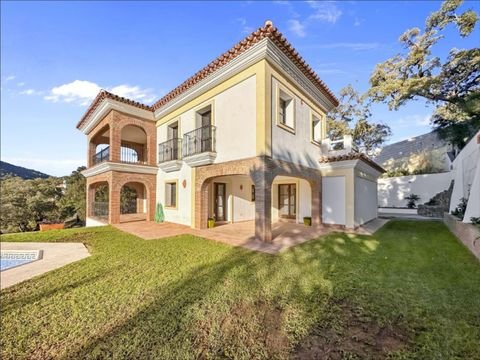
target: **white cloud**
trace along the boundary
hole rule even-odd
[[[242,17],[241,18],[237,18],[236,21],[239,22],[242,28],[242,30],[241,32],[245,34],[249,34],[253,32],[254,30],[254,28],[250,26],[247,25],[247,21],[246,18]]]
[[[309,15],[303,20],[298,19],[298,14],[293,11],[292,8],[290,12],[294,15],[292,19],[288,20],[289,30],[294,34],[300,37],[305,37],[307,33],[307,28],[312,24],[316,22],[328,23],[335,24],[342,14],[342,11],[338,7],[334,1],[307,1],[309,6],[312,11],[310,15]],[[281,4],[286,4],[292,7],[290,3],[286,2]]]
[[[20,82],[16,84],[18,85],[16,86],[20,87],[23,87],[25,84],[25,82]]]
[[[300,21],[296,19],[293,19],[288,21],[289,29],[291,32],[300,37],[305,37],[306,34],[305,29],[305,25],[303,25]]]
[[[96,83],[84,80],[74,80],[72,82],[55,87],[50,90],[48,95],[43,98],[48,101],[57,102],[76,103],[82,105],[88,105],[95,97],[102,88]],[[112,87],[106,87],[107,90],[117,95],[146,103],[151,102],[156,98],[151,89],[143,89],[138,86],[131,86],[126,84],[123,84]]]
[[[363,21],[364,20],[357,17],[355,17],[354,24],[352,25],[356,26],[360,26],[362,23]]]
[[[37,91],[35,89],[28,89],[21,91],[20,92],[21,95],[39,95],[43,92]]]
[[[7,75],[9,76],[5,76],[3,80],[4,83],[6,83],[15,79],[17,77],[14,75]]]
[[[308,1],[309,5],[314,9],[314,13],[309,16],[309,19],[318,20],[325,22],[334,23],[339,19],[343,12],[336,6],[335,2],[330,2],[320,1],[322,2],[314,1]]]

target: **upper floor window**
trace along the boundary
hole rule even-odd
[[[322,140],[322,122],[321,117],[314,113],[312,113],[311,120],[311,141],[315,143],[320,144]]]
[[[168,134],[167,133],[168,140],[174,139],[177,139],[179,136],[179,125],[178,121],[176,121],[169,125],[168,126],[168,130],[167,128]]]
[[[285,91],[280,88],[278,92],[277,107],[277,124],[281,125],[291,129],[295,129],[294,108],[294,98],[289,94]]]
[[[197,127],[204,127],[210,125],[212,125],[212,118],[213,120],[212,111],[212,105],[210,104],[196,111],[196,123]]]

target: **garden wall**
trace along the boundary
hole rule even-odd
[[[452,175],[450,172],[431,174],[413,175],[385,178],[378,179],[378,207],[406,207],[407,201],[405,197],[412,193],[420,196],[420,200],[416,204],[422,204],[428,201],[438,193],[448,189],[452,179],[451,180]]]
[[[462,222],[452,215],[448,213],[444,213],[444,222],[450,230],[480,261],[480,229],[476,226],[471,224],[467,224]]]

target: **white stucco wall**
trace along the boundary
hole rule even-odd
[[[354,206],[355,208],[355,226],[361,225],[377,217],[377,182],[359,176],[355,176],[355,202]]]
[[[179,122],[179,137],[183,139],[183,134],[197,128],[196,119],[196,111],[211,103],[213,114],[213,123],[216,127],[216,149],[217,155],[215,163],[241,159],[255,156],[256,152],[256,83],[255,76],[252,76],[213,97],[202,104],[187,110],[179,116],[157,127],[157,142],[161,143],[168,140],[168,125],[175,121]],[[181,170],[167,173],[159,169],[157,177],[157,201],[164,205],[165,197],[165,182],[171,180],[178,180],[178,203],[176,209],[164,209],[166,221],[188,225],[192,225],[192,169],[183,161]],[[242,205],[239,200],[239,218],[250,218],[252,211],[246,203]],[[186,188],[181,184],[186,180]],[[229,207],[232,201],[228,200]],[[242,211],[242,206],[246,207]]]
[[[276,159],[280,159],[314,168],[318,168],[318,160],[321,155],[320,147],[311,142],[311,109],[300,97],[292,93],[295,104],[295,134],[292,133],[277,125],[276,120],[276,97],[279,81],[272,77],[272,157]],[[322,125],[324,128],[325,124],[323,119]]]
[[[159,170],[157,177],[157,203],[161,203],[164,207],[165,221],[188,225],[190,226],[192,222],[192,214],[191,209],[193,205],[191,193],[192,189],[192,171],[190,167],[183,162],[182,168],[178,171],[167,173]],[[165,208],[165,183],[168,181],[174,181],[178,180],[177,191],[177,206],[175,209],[169,208]],[[185,179],[185,187],[183,187],[183,182]]]
[[[200,105],[187,110],[179,116],[157,127],[157,142],[161,143],[167,140],[168,125],[175,121],[179,120],[179,137],[182,139],[184,134],[198,128],[196,117],[196,112],[211,103],[213,115],[213,124],[216,128],[216,139],[215,143],[217,155],[215,163],[251,157],[256,156],[256,81],[255,76],[252,76],[213,97]]]
[[[85,226],[87,227],[104,226],[108,225],[107,223],[99,221],[95,219],[88,217],[86,217],[86,222]]]
[[[326,224],[333,224],[346,225],[346,195],[345,191],[346,187],[346,183],[345,176],[327,176],[322,178],[322,221]]]
[[[446,173],[413,175],[385,178],[378,179],[378,207],[406,207],[407,201],[405,197],[413,193],[420,196],[420,200],[416,203],[421,204],[427,202],[438,193],[448,189],[452,180],[451,173],[447,172]]]
[[[460,202],[461,197],[468,198],[468,203],[464,218],[464,222],[470,222],[470,217],[480,217],[480,143],[479,145],[480,130],[462,150],[452,164],[452,172],[454,180],[454,185],[450,205],[450,211],[454,210]]]

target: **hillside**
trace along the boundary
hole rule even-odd
[[[50,175],[31,169],[26,168],[19,166],[14,165],[0,160],[0,178],[3,178],[7,176],[17,176],[25,179],[46,178],[50,177]]]

